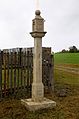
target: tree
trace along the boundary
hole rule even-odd
[[[64,49],[60,52],[63,53],[67,53],[69,51]]]
[[[69,47],[69,52],[71,53],[75,53],[79,50],[75,47],[77,46],[73,46]]]

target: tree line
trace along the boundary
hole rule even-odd
[[[71,46],[70,45],[69,50],[66,50],[64,49],[60,52],[65,53],[79,53],[79,49],[75,46]]]

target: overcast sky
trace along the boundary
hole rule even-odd
[[[43,39],[43,46],[48,47],[52,47],[53,52],[60,51],[65,48],[66,49],[68,49],[70,45],[71,46],[75,45],[78,49],[79,47],[79,0],[39,0],[40,4],[39,7],[41,11],[41,15],[45,20],[45,31],[47,31],[47,33]],[[0,0],[0,49],[7,48],[25,47],[29,47],[33,46],[34,41],[32,37],[30,36],[29,32],[33,31],[32,30],[32,20],[35,16],[36,3],[35,1],[37,0]]]

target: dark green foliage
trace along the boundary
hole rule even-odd
[[[78,48],[77,50],[76,46],[72,46],[70,47],[69,48],[69,52],[72,53],[77,53],[78,52]]]

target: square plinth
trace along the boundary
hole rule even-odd
[[[21,99],[21,104],[23,104],[26,108],[27,109],[30,111],[34,111],[42,109],[52,108],[56,106],[56,102],[48,99],[46,98],[44,98],[43,101],[39,102],[35,102],[31,100],[33,99]]]

